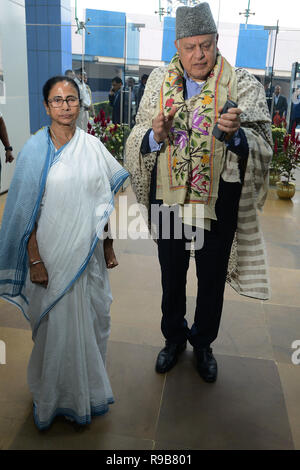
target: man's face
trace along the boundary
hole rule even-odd
[[[281,87],[280,86],[276,86],[275,89],[275,94],[278,95],[279,95],[281,91]]]
[[[209,34],[207,35],[202,35],[184,38],[180,39],[179,41],[175,41],[175,45],[178,51],[181,62],[189,77],[195,80],[205,80],[215,65],[217,52],[217,47],[218,35],[214,34]]]
[[[122,84],[123,83],[118,83],[114,81],[112,81],[112,89],[115,93],[116,92],[121,88]]]

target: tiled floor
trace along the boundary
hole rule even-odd
[[[180,357],[178,365],[165,375],[155,374],[154,367],[156,357],[163,343],[160,331],[160,272],[154,243],[149,240],[119,240],[115,244],[120,266],[110,273],[114,301],[111,308],[112,328],[108,351],[108,370],[115,398],[108,414],[93,420],[90,426],[79,432],[63,419],[58,418],[47,432],[38,432],[32,420],[31,399],[26,380],[26,368],[32,347],[31,334],[26,321],[13,306],[0,301],[0,339],[6,343],[6,365],[0,365],[0,449],[68,449],[145,450],[222,449],[300,449],[300,366],[292,363],[292,343],[300,337],[300,190],[290,202],[277,199],[274,189],[270,189],[261,222],[267,245],[273,298],[266,302],[242,297],[227,286],[220,333],[214,347],[219,366],[219,377],[215,384],[205,384],[198,375],[194,366],[191,346]],[[188,277],[187,318],[191,323],[195,304],[196,280],[194,263],[192,259]],[[130,189],[121,195],[128,195],[129,204],[135,200]],[[5,197],[0,197],[0,217]]]

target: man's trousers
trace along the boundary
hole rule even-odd
[[[161,329],[165,338],[171,342],[181,343],[188,339],[194,347],[208,347],[216,338],[218,333],[223,305],[223,299],[228,263],[232,244],[237,225],[238,208],[242,185],[238,183],[229,183],[220,178],[218,197],[215,208],[217,220],[211,220],[211,231],[204,230],[204,243],[202,249],[195,249],[195,259],[198,284],[196,307],[193,326],[189,329],[185,319],[186,311],[186,289],[187,275],[190,259],[190,251],[186,248],[189,241],[184,235],[178,240],[174,235],[174,221],[178,224],[177,215],[171,212],[170,239],[164,239],[162,235],[162,226],[163,214],[161,216],[158,241],[158,253],[161,270],[162,294],[162,314]],[[162,203],[156,199],[150,195],[151,203]],[[161,206],[162,214],[165,210],[169,210],[168,206]],[[181,224],[183,233],[185,227]]]

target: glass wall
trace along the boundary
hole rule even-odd
[[[18,153],[30,136],[29,121],[29,105],[27,71],[26,25],[25,18],[25,0],[18,0],[18,2],[7,0],[0,0],[0,111],[3,116],[13,150],[13,154],[15,159],[12,163],[5,163],[5,157],[2,143],[0,143],[0,153],[2,166],[1,177],[1,192],[7,191],[14,172],[15,162]]]

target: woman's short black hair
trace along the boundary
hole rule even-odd
[[[78,94],[79,100],[80,98],[80,92],[79,88],[77,84],[72,78],[65,76],[56,76],[47,80],[43,87],[43,94],[44,100],[48,105],[48,99],[50,92],[54,85],[60,82],[65,81],[66,81],[72,85],[76,90]]]

